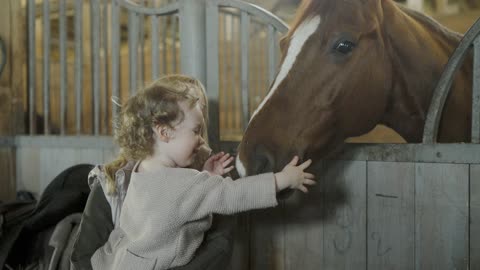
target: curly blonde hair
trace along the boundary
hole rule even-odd
[[[177,74],[163,76],[128,99],[122,107],[121,111],[118,116],[114,121],[114,140],[120,148],[120,155],[113,161],[104,166],[104,170],[107,177],[107,192],[111,194],[116,193],[115,176],[116,171],[126,165],[129,160],[135,161],[144,159],[153,154],[153,148],[155,141],[153,127],[159,125],[167,126],[173,128],[174,124],[181,122],[184,116],[183,112],[179,106],[179,102],[185,101],[189,102],[192,107],[199,102],[202,106],[202,111],[207,124],[208,101],[204,87],[199,81],[191,77]],[[210,149],[207,145],[193,163],[192,167],[195,168],[201,163],[202,164],[210,154]],[[206,129],[205,127],[202,136],[206,141],[208,137]],[[208,155],[204,154],[208,151]]]

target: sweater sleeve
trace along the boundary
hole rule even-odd
[[[228,177],[224,178],[220,176],[213,176],[206,172],[203,172],[196,176],[195,182],[189,192],[184,197],[183,207],[190,216],[201,218],[207,214],[213,213],[224,214],[231,214],[254,209],[273,207],[277,205],[275,186],[275,182],[273,173],[268,173],[239,179],[235,181]]]

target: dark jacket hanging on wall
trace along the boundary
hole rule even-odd
[[[76,213],[83,212],[90,190],[86,180],[93,165],[87,164],[80,164],[68,168],[55,177],[43,192],[38,202],[30,212],[26,213],[22,220],[17,220],[17,224],[12,224],[9,228],[13,233],[8,234],[9,238],[6,242],[7,235],[0,237],[0,266],[4,267],[5,261],[10,266],[16,268],[20,266],[28,265],[40,260],[49,261],[53,248],[49,246],[48,242],[53,231],[58,222],[71,214]]]

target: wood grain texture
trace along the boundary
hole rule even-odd
[[[368,162],[368,215],[367,219],[368,227],[367,233],[368,243],[368,269],[392,269],[390,270],[414,269],[414,234],[414,211],[415,163],[375,162]]]
[[[416,269],[468,269],[468,188],[469,166],[465,164],[443,164],[417,163],[415,170],[416,183],[415,188],[415,221],[416,225],[415,236],[415,251]]]

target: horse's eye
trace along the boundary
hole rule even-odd
[[[338,52],[343,54],[347,54],[351,52],[355,46],[355,45],[353,42],[346,40],[338,42],[334,47],[334,50]]]

